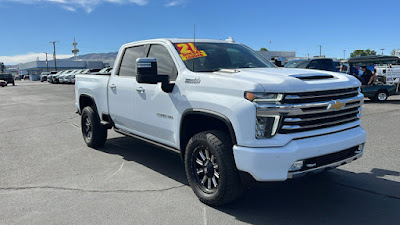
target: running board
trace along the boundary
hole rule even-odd
[[[115,126],[114,128],[115,132],[140,140],[152,145],[168,150],[177,153],[181,154],[180,150],[174,148],[157,142],[151,140],[134,134],[130,132],[116,128]]]

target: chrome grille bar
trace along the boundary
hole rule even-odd
[[[336,112],[339,112],[336,114],[324,116],[319,116],[308,118],[285,118],[284,122],[301,122],[312,121],[316,120],[332,118],[348,115],[356,113],[359,113],[360,109],[361,108],[357,107],[353,110],[348,112],[340,113],[341,112],[346,110],[341,110]]]
[[[353,117],[345,119],[335,121],[326,123],[321,123],[313,125],[306,125],[302,126],[298,125],[283,125],[282,128],[283,130],[287,130],[304,129],[317,128],[317,127],[333,125],[340,124],[345,122],[349,122],[355,120],[359,118],[359,114],[355,117]]]
[[[336,98],[334,97],[339,97],[345,95],[349,95],[353,94],[357,95],[358,93],[357,89],[356,91],[345,92],[341,93],[330,94],[320,95],[308,95],[304,96],[294,95],[287,95],[286,94],[285,99],[295,100],[302,99],[312,99],[316,98],[331,97],[334,99]]]

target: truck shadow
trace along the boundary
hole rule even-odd
[[[400,176],[400,172],[375,168],[367,172],[355,173],[340,169],[335,169],[320,175],[316,175],[282,182],[260,183],[252,183],[243,198],[236,203],[222,207],[210,208],[207,210],[223,212],[234,217],[239,221],[252,224],[371,224],[397,224],[400,219],[400,183],[382,177],[387,176]],[[111,154],[118,154],[128,161],[133,161],[179,182],[187,185],[183,164],[178,154],[161,149],[127,137],[119,137],[108,140],[105,146],[98,150]]]

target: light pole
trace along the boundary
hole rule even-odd
[[[48,63],[48,53],[47,52],[43,52],[45,55],[46,53],[46,64],[47,72],[49,72]]]
[[[379,49],[382,51],[382,55],[383,55],[383,51],[386,49],[381,48],[383,49]]]
[[[344,58],[343,58],[345,61],[346,57],[346,50],[343,50],[344,54]]]
[[[60,41],[52,41],[50,42],[49,43],[49,44],[53,44],[53,57],[55,65],[55,71],[57,71],[56,58],[56,48],[55,44]]]
[[[320,45],[318,45],[320,49],[320,57],[322,57],[322,46]]]

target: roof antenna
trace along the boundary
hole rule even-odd
[[[196,45],[196,27],[194,23],[194,28],[193,33],[194,31],[193,35],[194,34],[193,38],[194,40],[193,42],[195,49],[193,49],[194,54],[196,54],[196,52],[195,52],[197,48]],[[192,63],[192,71],[195,72],[195,63],[193,58]]]

